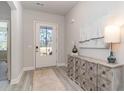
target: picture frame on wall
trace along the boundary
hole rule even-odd
[[[79,48],[83,48],[94,49],[105,49],[109,48],[109,45],[108,44],[104,42],[104,33],[105,21],[106,17],[103,17],[103,18],[94,22],[89,23],[84,25],[80,28],[80,35]]]

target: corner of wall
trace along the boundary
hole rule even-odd
[[[22,69],[17,78],[13,79],[10,81],[10,85],[12,85],[16,84],[20,82],[24,74],[24,70]]]

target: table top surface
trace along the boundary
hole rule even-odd
[[[122,66],[124,66],[124,64],[120,63],[109,63],[106,61],[93,58],[80,55],[68,55],[71,56],[76,57],[84,60],[92,63],[99,64],[109,67],[114,68]]]

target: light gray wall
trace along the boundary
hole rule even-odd
[[[103,1],[99,2],[98,1],[90,2],[86,1],[88,2],[79,2],[65,17],[65,24],[66,28],[65,33],[65,56],[67,61],[67,55],[70,54],[73,46],[72,42],[76,41],[76,42],[80,41],[80,33],[81,29],[87,25],[90,27],[92,23],[96,22],[98,20],[103,20],[103,18],[105,18],[104,20],[105,22],[103,24],[104,26],[109,25],[115,25],[113,24],[120,26],[121,32],[121,43],[119,44],[114,44],[113,46],[113,50],[116,57],[118,63],[124,63],[124,2],[107,2]],[[102,60],[107,61],[107,58],[109,54],[109,50],[107,49],[80,49],[79,51],[81,55],[82,55],[98,59]],[[122,82],[122,85],[120,87],[121,90],[124,90],[124,85]],[[75,22],[73,23],[71,23],[72,18],[73,19],[75,19]],[[123,80],[120,81],[124,82],[124,74],[123,75]],[[93,31],[89,32],[92,33],[92,32]],[[96,29],[91,29],[94,30]]]
[[[34,41],[35,43],[34,38],[34,33],[35,33],[33,29],[34,24],[32,23],[35,21],[48,22],[58,24],[59,28],[58,26],[58,42],[59,40],[58,45],[59,49],[58,50],[59,55],[58,57],[59,61],[58,61],[61,65],[64,61],[64,50],[63,52],[64,46],[64,16],[61,16],[47,13],[40,11],[42,12],[38,11],[28,10],[29,9],[24,9],[23,16],[24,34],[24,66],[27,67],[33,67],[34,65],[35,56],[34,51],[35,51],[34,48],[35,50]]]
[[[0,1],[0,20],[10,20],[11,16],[11,10],[8,4],[4,1]]]
[[[123,58],[124,52],[124,30],[123,32],[124,24],[124,2],[105,2],[105,1],[100,2],[96,1],[94,2],[90,2],[86,1],[88,2],[79,2],[65,17],[65,24],[66,28],[65,37],[66,37],[65,41],[66,49],[65,47],[66,55],[65,54],[66,58],[68,53],[69,55],[73,46],[72,42],[75,41],[77,41],[77,43],[80,39],[80,32],[83,27],[85,27],[85,25],[89,25],[90,28],[90,23],[96,22],[98,20],[103,20],[101,19],[105,18],[105,22],[102,24],[106,25],[115,24],[119,26],[120,26],[121,30],[121,44],[117,44],[113,46],[114,50],[114,52],[117,58],[117,62],[120,63],[124,63],[124,56]],[[83,55],[90,57],[96,58],[102,60],[106,60],[109,54],[109,50],[107,49],[80,49],[80,54]],[[71,20],[74,19],[75,19],[75,21],[72,25]],[[93,28],[92,30],[94,30]]]
[[[11,83],[17,83],[19,80],[23,71],[23,32],[22,17],[22,7],[20,2],[18,1],[10,1],[9,4],[13,6],[15,6],[15,8],[12,7],[11,14]]]

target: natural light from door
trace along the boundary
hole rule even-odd
[[[0,50],[7,50],[7,22],[0,22]]]
[[[53,54],[52,47],[52,31],[53,31],[52,27],[41,26],[40,29],[40,55],[43,56],[52,55]]]

